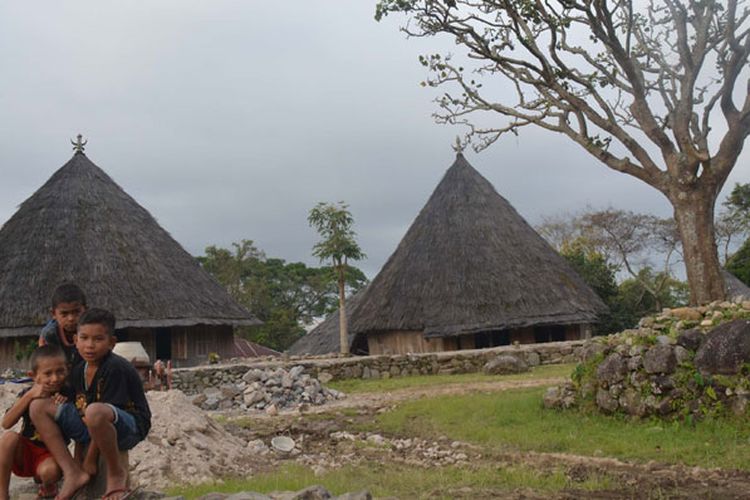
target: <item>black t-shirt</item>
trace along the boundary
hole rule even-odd
[[[131,414],[135,419],[141,439],[145,438],[151,428],[151,413],[145,395],[142,382],[138,373],[129,361],[119,355],[109,352],[102,360],[88,389],[85,385],[85,373],[87,362],[80,363],[73,367],[70,380],[76,395],[75,402],[77,409],[83,414],[87,405],[96,402],[109,403]]]

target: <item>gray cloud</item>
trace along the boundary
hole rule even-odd
[[[426,76],[417,61],[418,53],[456,50],[447,40],[406,40],[398,30],[400,18],[373,21],[374,1],[327,0],[279,2],[232,1],[49,2],[5,2],[0,8],[0,104],[4,112],[0,122],[0,222],[8,219],[22,201],[33,193],[71,154],[68,140],[80,131],[90,139],[87,154],[137,200],[190,252],[198,255],[211,243],[223,246],[247,237],[269,255],[316,264],[309,252],[317,237],[306,224],[307,211],[318,201],[347,200],[355,216],[360,241],[369,259],[361,265],[373,277],[393,250],[453,159],[452,143],[459,130],[432,123],[434,90],[417,85]],[[503,140],[481,155],[467,154],[468,158],[533,225],[544,215],[608,205],[669,215],[669,206],[659,194],[639,182],[607,170],[563,138],[530,129]],[[745,155],[729,183],[750,181]]]

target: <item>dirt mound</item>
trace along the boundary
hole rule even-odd
[[[252,468],[252,453],[247,447],[247,442],[229,433],[206,413],[196,406],[178,389],[165,392],[148,392],[147,397],[152,413],[152,428],[146,440],[135,447],[130,453],[131,478],[136,485],[159,489],[175,483],[189,483],[193,484],[214,480],[219,477],[242,474],[247,476]]]

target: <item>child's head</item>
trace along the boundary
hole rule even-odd
[[[114,347],[116,340],[114,335],[115,323],[115,318],[113,314],[107,310],[96,308],[92,308],[85,311],[80,317],[78,321],[78,332],[76,338],[76,346],[77,350],[83,359],[88,362],[97,361],[103,358]]]
[[[72,335],[76,333],[79,318],[86,308],[86,298],[82,290],[75,284],[67,283],[57,287],[53,293],[51,315],[57,322],[65,333]]]
[[[36,384],[40,384],[44,387],[45,391],[51,394],[59,391],[67,375],[67,360],[65,354],[58,346],[52,345],[45,345],[35,349],[30,358],[30,374]]]

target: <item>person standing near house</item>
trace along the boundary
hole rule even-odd
[[[59,346],[65,354],[70,366],[74,366],[82,360],[75,346],[75,338],[79,318],[87,308],[85,294],[76,284],[67,283],[59,286],[54,290],[51,301],[51,314],[52,318],[41,331],[38,341],[38,346],[51,345]]]

